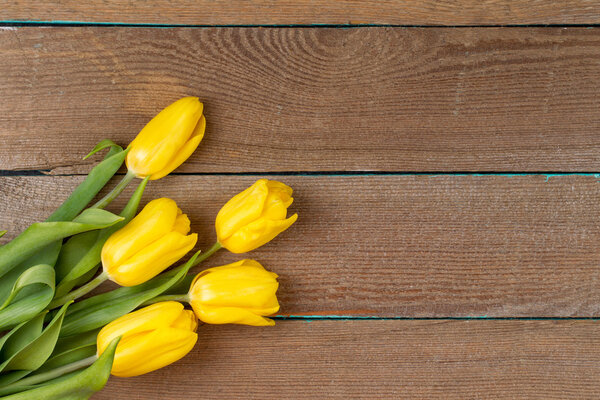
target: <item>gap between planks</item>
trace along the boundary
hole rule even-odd
[[[97,23],[199,25],[296,25],[335,24],[431,25],[454,26],[458,25],[557,24],[581,24],[600,23],[598,2],[587,0],[573,0],[565,2],[552,2],[536,0],[515,0],[508,2],[501,0],[461,0],[450,2],[441,2],[437,0],[388,0],[384,1],[326,0],[280,0],[275,7],[272,1],[262,0],[249,1],[239,0],[150,0],[142,2],[127,2],[111,0],[90,4],[76,0],[64,0],[59,3],[47,0],[32,1],[28,0],[17,0],[5,5],[0,10],[0,20],[16,21],[67,22],[76,21]]]

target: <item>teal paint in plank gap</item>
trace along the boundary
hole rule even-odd
[[[333,320],[392,320],[425,321],[448,320],[466,321],[477,320],[490,320],[488,321],[504,320],[535,321],[574,320],[595,321],[600,321],[600,317],[488,317],[487,315],[481,316],[447,317],[389,317],[367,316],[354,316],[332,315],[291,315],[287,316],[283,315],[277,315],[269,318],[280,320],[301,320],[308,321]]]

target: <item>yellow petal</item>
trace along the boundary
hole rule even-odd
[[[213,271],[218,270],[222,270],[231,269],[235,270],[241,267],[247,267],[256,268],[264,271],[268,271],[257,261],[252,259],[244,259],[239,261],[222,266],[212,267],[202,271],[195,277],[195,281],[201,276]],[[271,272],[276,278],[278,276]]]
[[[203,138],[206,126],[206,121],[204,116],[201,116],[200,121],[199,121],[190,138],[176,154],[174,158],[162,169],[152,174],[149,180],[154,180],[159,179],[167,175],[178,167],[189,158],[198,146]]]
[[[288,197],[292,196],[293,191],[291,187],[281,182],[272,180],[267,181],[267,185],[270,191],[277,190],[277,191],[281,191],[286,193]]]
[[[190,230],[190,221],[187,215],[185,214],[179,213],[175,220],[175,221],[174,225],[172,229],[173,231],[178,232],[184,235],[186,235]]]
[[[259,247],[265,244],[287,229],[297,220],[298,215],[295,214],[284,220],[278,220],[274,221],[261,218],[249,224],[238,230],[231,236],[224,240],[219,240],[222,246],[226,248],[233,253],[242,253],[250,251]]]
[[[175,102],[164,109],[144,127],[130,145],[130,149],[126,161],[128,169],[140,177],[150,176],[154,179],[153,174],[164,171],[174,160],[180,158],[179,154],[192,135],[202,115],[203,106],[196,97],[186,97]]]
[[[122,335],[122,339],[152,330],[157,329],[162,326],[171,326],[181,315],[184,307],[181,303],[170,301],[153,304],[120,317],[106,325],[99,333],[97,337],[98,355],[102,353],[114,338]]]
[[[166,269],[180,259],[194,247],[197,241],[197,234],[193,234],[186,236],[178,232],[170,232],[151,243],[129,258],[123,263],[106,272],[110,279],[122,286],[134,286],[147,281]]]
[[[116,352],[111,373],[116,376],[125,377],[138,376],[156,370],[172,363],[184,357],[193,347],[196,342],[198,337],[196,333],[188,330],[180,329],[169,327],[162,327],[155,330],[119,342]]]
[[[267,180],[261,178],[251,186],[231,199],[222,207],[217,216],[215,224],[218,240],[221,242],[233,234],[239,229],[260,217],[268,194]]]
[[[104,268],[109,272],[125,261],[146,246],[170,231],[175,223],[177,214],[178,207],[173,200],[166,198],[161,198],[149,202],[139,214],[123,228],[111,235],[104,245],[102,251],[101,257]]]
[[[195,282],[193,293],[191,298],[204,304],[218,306],[228,306],[250,308],[263,308],[265,304],[269,304],[274,297],[279,285],[276,280],[268,271],[254,269],[242,268],[235,270],[230,269],[220,270],[215,270],[205,275]]]
[[[206,323],[213,324],[241,324],[255,326],[272,326],[276,323],[271,319],[262,317],[244,309],[229,307],[222,307],[218,308],[206,306],[199,308],[195,307],[192,303],[195,312],[199,319]]]
[[[283,192],[269,192],[261,216],[263,218],[273,220],[281,220],[286,219],[287,213],[287,208],[293,203],[293,199]]]
[[[170,326],[174,328],[186,330],[194,332],[197,330],[198,325],[198,321],[193,311],[189,310],[184,310],[180,315]]]
[[[255,260],[251,259],[244,259],[239,261],[225,265],[216,267],[209,268],[198,273],[193,280],[190,286],[192,291],[193,291],[196,283],[201,277],[213,271],[218,270],[224,270],[229,269],[233,270],[237,269],[242,266],[249,267],[253,267],[267,271],[260,263]],[[271,273],[276,279],[278,275]]]

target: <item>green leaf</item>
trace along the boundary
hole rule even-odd
[[[178,294],[185,293],[189,292],[191,284],[195,277],[199,273],[191,273],[186,275],[181,281],[174,285],[162,294],[168,295],[169,294]]]
[[[97,232],[88,232],[73,237],[69,239],[63,249],[57,267],[57,271],[60,271],[61,280],[57,287],[55,297],[59,298],[65,295],[73,288],[80,278],[99,264],[101,260],[101,252],[104,244],[112,234],[123,227],[135,216],[145,188],[149,178],[142,180],[121,213],[122,221],[110,227]],[[91,233],[96,234],[92,239]]]
[[[40,335],[43,329],[44,318],[46,313],[42,313],[37,316],[15,327],[4,336],[0,342],[0,359],[7,361],[17,353]]]
[[[26,390],[21,392],[10,395],[2,398],[5,400],[29,400],[33,399],[56,400],[80,400],[87,399],[94,393],[102,389],[108,380],[112,367],[115,352],[119,338],[115,338],[109,345],[99,358],[89,367],[82,371],[71,375],[67,379],[61,378],[46,382],[42,384],[31,386],[13,387],[12,390]]]
[[[54,369],[89,357],[95,355],[97,351],[96,344],[94,344],[87,346],[79,348],[74,349],[69,351],[52,357],[47,360],[45,364],[40,367],[35,373],[40,373],[47,372]]]
[[[8,310],[14,307],[8,307],[0,313],[0,329],[7,329],[31,318],[44,309],[49,290],[48,286],[35,285],[31,285],[21,290],[12,303],[27,299],[27,303],[21,303],[18,307],[22,310],[14,312]],[[14,286],[19,278],[25,271],[34,266],[42,264],[53,265],[56,261],[61,245],[60,241],[56,241],[36,253],[28,259],[21,263],[5,275],[0,280],[0,302],[5,301],[10,295]],[[43,289],[39,291],[36,289]]]
[[[127,154],[128,150],[123,151],[120,147],[113,144],[105,159],[93,168],[83,182],[75,189],[71,195],[46,221],[50,222],[59,221],[70,221],[83,210],[86,206],[99,192],[103,188],[119,169],[123,163]],[[102,145],[106,141],[102,141],[96,147],[97,151],[107,147]]]
[[[84,160],[85,160],[94,154],[108,147],[115,148],[122,150],[122,148],[110,139],[106,139],[102,140],[93,148],[91,152],[86,155],[83,159]]]
[[[58,291],[59,287],[55,288],[55,299],[61,298],[69,293],[74,288],[85,284],[95,277],[101,265],[99,264],[90,270],[80,277],[77,278],[70,281],[61,282],[60,288],[60,292]]]
[[[162,274],[143,284],[132,287],[125,287],[89,298],[75,304],[66,317],[60,335],[62,337],[74,335],[104,326],[115,319],[132,311],[146,301],[159,295],[183,279],[200,252],[198,252],[183,265],[169,272]]]
[[[94,330],[86,332],[66,338],[60,338],[58,340],[52,356],[58,356],[77,349],[83,348],[89,346],[95,346],[100,328]]]
[[[0,248],[0,276],[2,276],[14,268],[20,263],[52,243],[72,235],[92,230],[105,228],[114,224],[124,219],[107,211],[98,209],[88,209],[84,211],[71,222],[45,222],[33,224],[13,240]]]
[[[89,231],[70,237],[62,246],[55,268],[57,281],[60,282],[69,272],[86,254],[96,241],[100,231]],[[58,293],[56,297],[60,297]]]
[[[40,284],[43,286],[47,286],[53,289],[54,287],[54,269],[48,265],[41,264],[31,267],[21,274],[14,284],[12,289],[9,295],[0,306],[0,311],[6,308],[19,293],[21,290],[30,285],[36,285]],[[42,288],[37,290],[44,290]]]
[[[43,365],[52,353],[55,347],[68,304],[65,304],[57,314],[41,333],[28,343],[23,346],[23,342],[22,337],[25,332],[18,331],[18,335],[11,337],[3,347],[2,352],[6,350],[13,354],[0,365],[0,371],[19,370],[25,370],[34,371]],[[17,347],[12,348],[12,341],[17,341]],[[31,339],[33,335],[29,334],[27,339]],[[29,333],[36,333],[33,329]]]
[[[41,264],[29,268],[20,274],[14,283],[12,289],[0,307],[0,329],[5,329],[16,325],[35,316],[45,309],[52,299],[54,294],[54,269],[48,265]]]
[[[6,234],[7,232],[7,230],[1,230],[0,233],[0,238]]]
[[[97,335],[100,329],[65,338],[59,338],[56,344],[53,352],[49,359],[38,369],[34,372],[38,374],[78,361],[93,355],[96,353],[96,345]],[[0,388],[10,384],[32,373],[32,371],[25,370],[6,372],[0,375]],[[2,389],[0,389],[0,397],[2,394]]]
[[[17,371],[12,371],[4,373],[0,376],[0,388],[4,388],[3,387],[19,380],[30,374],[31,374],[32,371],[24,370],[21,370]],[[0,396],[2,395],[1,392],[2,389],[0,389]]]

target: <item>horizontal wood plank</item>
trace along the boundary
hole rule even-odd
[[[63,0],[59,2],[48,0],[34,2],[29,0],[18,0],[5,3],[0,11],[0,21],[55,21],[100,22],[138,24],[234,25],[303,24],[387,24],[410,25],[476,25],[521,24],[591,24],[600,22],[600,6],[594,0],[574,0],[555,2],[540,0],[464,0],[448,2],[436,0],[386,0],[382,1],[326,0],[281,0],[276,2],[265,0],[246,1],[242,0],[152,0],[140,2],[117,0],[107,0],[91,3],[74,0]]]
[[[275,177],[295,187],[295,203],[291,208],[300,214],[298,223],[271,243],[247,255],[234,255],[222,250],[206,266],[220,265],[250,256],[280,275],[281,315],[351,315],[389,317],[447,317],[451,316],[528,317],[600,317],[600,282],[599,256],[600,184],[594,176],[567,176],[547,178],[541,175],[519,176],[426,176],[366,176],[342,177],[293,176]],[[150,184],[144,201],[161,196],[172,197],[191,218],[193,230],[199,233],[199,248],[207,249],[214,241],[214,218],[223,202],[253,182],[257,176],[172,176]],[[0,229],[8,229],[6,241],[34,221],[43,219],[82,180],[80,176],[62,177],[0,177]]]
[[[207,134],[197,153],[178,171],[183,172],[366,171],[600,171],[600,159],[600,33],[599,29],[571,28],[500,29],[402,28],[312,29],[278,28],[137,29],[108,27],[30,28],[0,28],[0,83],[3,99],[0,103],[0,170],[48,169],[56,173],[80,173],[88,168],[80,159],[101,138],[111,138],[126,145],[153,115],[172,101],[184,95],[199,95],[206,104]]]
[[[146,400],[205,399],[521,399],[597,399],[600,395],[600,324],[592,321],[416,321],[381,320],[377,321],[280,321],[274,328],[259,328],[228,326],[200,326],[199,342],[189,355],[177,363],[148,375],[132,378],[111,378],[107,387],[92,399],[97,400],[142,399]]]

